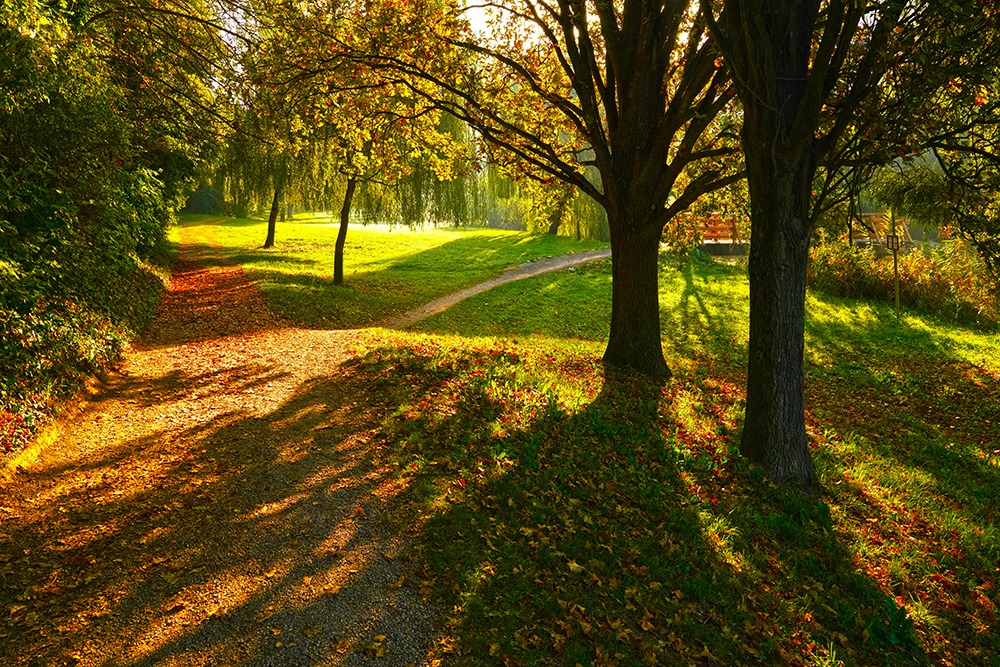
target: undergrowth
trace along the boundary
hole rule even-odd
[[[23,293],[13,294],[14,284],[0,291],[0,374],[0,451],[10,452],[26,444],[42,425],[58,411],[63,401],[78,391],[88,377],[99,374],[120,358],[128,343],[138,335],[155,313],[176,251],[175,245],[164,240],[149,253],[147,262],[134,255],[110,261],[81,252],[74,262],[66,259],[49,270],[60,283],[58,289],[49,289],[51,296],[26,300]]]
[[[901,303],[960,323],[995,328],[1000,324],[1000,304],[996,283],[991,281],[982,262],[968,244],[960,240],[950,240],[942,247],[923,250],[915,249],[899,256],[899,294]],[[843,244],[826,242],[814,245],[810,251],[809,286],[833,296],[891,301],[895,300],[895,283],[892,255],[879,256],[873,248],[848,247]]]

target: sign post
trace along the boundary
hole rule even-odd
[[[890,209],[891,232],[886,238],[886,247],[892,250],[893,254],[895,293],[895,309],[896,319],[899,320],[900,314],[900,299],[899,282],[898,259],[898,253],[900,246],[900,238],[896,233],[896,220],[894,211]]]

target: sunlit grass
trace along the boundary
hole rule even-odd
[[[338,228],[328,215],[309,216],[301,214],[278,225],[276,247],[265,251],[260,247],[266,235],[266,221],[198,216],[182,216],[183,232],[189,241],[217,246],[229,257],[245,266],[278,313],[307,326],[347,328],[369,325],[399,314],[444,295],[487,280],[516,265],[539,258],[603,247],[603,244],[544,235],[476,228],[425,228],[413,230],[403,227],[352,225],[347,236],[344,258],[345,285],[333,286],[334,248]]]

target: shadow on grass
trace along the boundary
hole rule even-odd
[[[418,555],[451,613],[449,633],[462,639],[458,648],[467,664],[685,664],[795,663],[829,655],[828,646],[845,659],[895,665],[926,662],[906,615],[860,571],[832,525],[828,507],[820,500],[777,492],[755,472],[744,471],[724,453],[681,441],[683,429],[661,416],[671,408],[671,387],[662,388],[630,376],[608,372],[595,399],[577,411],[564,411],[557,399],[526,382],[515,349],[430,354],[413,349],[382,348],[360,361],[353,373],[375,379],[374,390],[391,394],[400,407],[382,428],[408,484],[405,494],[418,526]]]
[[[180,214],[178,217],[180,225],[187,227],[211,227],[220,225],[240,228],[261,225],[266,225],[266,219],[237,218],[226,216],[217,216],[198,214]],[[263,242],[263,234],[260,241]]]

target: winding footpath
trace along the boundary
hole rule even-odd
[[[0,665],[75,665],[100,667],[205,666],[429,665],[439,610],[423,598],[409,556],[409,539],[394,520],[400,510],[391,470],[381,462],[375,410],[343,385],[350,373],[351,343],[358,332],[305,330],[276,319],[240,266],[220,263],[212,249],[185,244],[157,318],[119,372],[105,381],[52,445],[0,487],[0,610],[9,620],[0,626]],[[607,256],[600,251],[527,264],[484,284],[444,298],[385,324],[401,328],[495,285]]]

